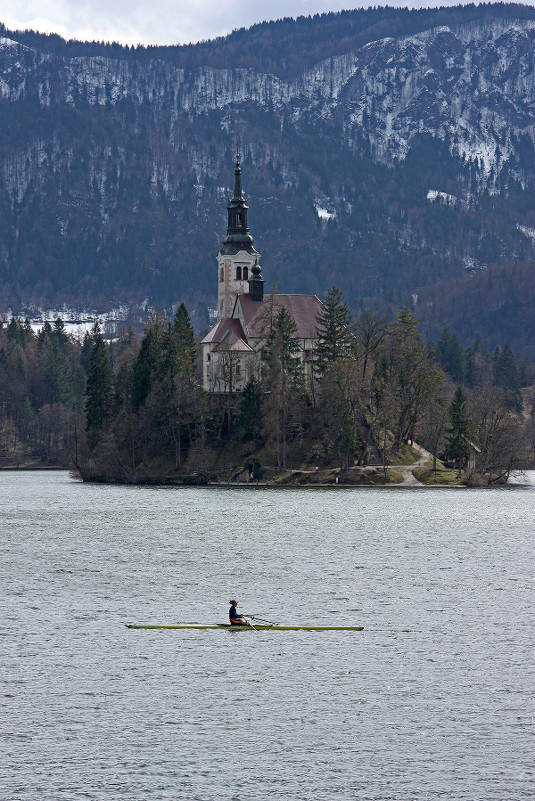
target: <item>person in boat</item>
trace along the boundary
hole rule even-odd
[[[233,625],[248,625],[248,624],[244,617],[239,614],[236,607],[237,607],[238,603],[236,600],[232,599],[228,602],[230,603],[229,616],[230,624]]]

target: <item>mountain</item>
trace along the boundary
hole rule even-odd
[[[216,255],[226,230],[226,204],[232,187],[234,143],[240,141],[244,187],[250,202],[249,222],[267,284],[276,283],[280,291],[324,294],[334,283],[357,312],[367,308],[384,314],[410,304],[430,334],[446,325],[468,341],[475,330],[488,347],[506,344],[535,358],[535,7],[498,4],[421,11],[380,8],[265,23],[217,40],[184,47],[130,48],[112,44],[66,42],[59,37],[0,30],[0,311],[24,312],[29,306],[103,309],[147,302],[168,307],[184,299],[201,328],[216,298]],[[467,314],[466,297],[478,305]]]

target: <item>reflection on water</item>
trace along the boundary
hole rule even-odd
[[[20,801],[70,799],[214,801],[280,799],[320,799],[500,801],[531,798],[532,752],[528,738],[529,700],[533,682],[531,615],[535,483],[530,473],[517,486],[487,490],[335,489],[253,490],[86,486],[71,480],[66,473],[7,473],[0,473],[0,565],[2,669],[0,799]],[[138,631],[125,629],[124,621],[212,622],[226,619],[228,598],[238,596],[242,610],[285,622],[363,624],[364,632],[244,632],[239,637],[224,631]]]

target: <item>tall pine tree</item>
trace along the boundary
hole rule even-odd
[[[351,355],[355,345],[355,339],[351,331],[352,324],[350,311],[341,293],[337,288],[333,287],[328,292],[324,301],[324,307],[317,316],[317,331],[318,339],[315,351],[316,359],[316,371],[320,376],[324,375],[329,365],[342,358],[346,358]]]
[[[86,388],[85,410],[86,414],[86,429],[90,447],[94,447],[97,443],[104,425],[111,415],[113,407],[113,400],[114,394],[112,369],[108,356],[106,345],[97,325],[94,334],[94,341],[89,360],[89,371]]]
[[[195,372],[197,359],[195,338],[188,311],[184,303],[181,303],[175,315],[171,329],[171,334],[176,346],[178,371],[183,377],[192,378]]]
[[[447,442],[445,454],[447,458],[459,464],[460,470],[469,458],[471,450],[470,443],[468,439],[469,433],[469,418],[467,410],[467,398],[460,384],[456,390],[450,405],[449,412],[451,426],[447,429]]]
[[[151,391],[154,379],[159,369],[161,358],[161,344],[158,339],[157,335],[153,329],[149,328],[146,332],[141,344],[139,352],[133,366],[132,397],[133,408],[137,410],[145,402]]]

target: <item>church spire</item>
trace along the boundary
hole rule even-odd
[[[227,233],[217,257],[218,265],[218,321],[232,316],[237,297],[242,294],[250,294],[253,300],[262,300],[264,281],[260,273],[259,259],[260,255],[254,247],[247,223],[248,205],[242,189],[239,144],[236,149],[234,176],[234,192],[227,205],[228,217]]]
[[[228,223],[227,234],[223,241],[222,253],[226,255],[234,255],[240,251],[245,251],[254,256],[258,255],[253,245],[253,237],[250,235],[247,220],[248,205],[242,189],[239,147],[237,144],[235,169],[234,172],[234,191],[233,196],[227,205],[228,215]]]
[[[239,144],[237,141],[236,150],[236,161],[234,173],[234,192],[232,200],[234,201],[245,200],[243,193],[241,181],[241,170],[240,163]]]

